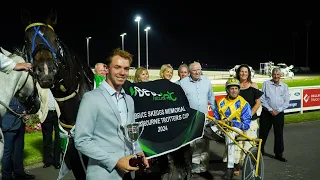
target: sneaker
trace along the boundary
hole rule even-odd
[[[240,164],[235,164],[234,169],[234,173],[233,173],[235,176],[239,176],[240,174]]]

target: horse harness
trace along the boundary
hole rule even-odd
[[[36,51],[35,40],[38,35],[42,40],[44,42],[39,45],[41,45],[47,47],[52,54],[53,56],[54,63],[57,68],[61,67],[65,69],[65,64],[64,66],[58,57],[64,57],[64,53],[63,48],[60,43],[61,42],[57,41],[57,53],[54,52],[54,48],[50,45],[46,38],[44,37],[40,31],[40,27],[43,26],[50,28],[54,33],[54,30],[52,26],[42,23],[39,22],[28,25],[25,29],[26,32],[29,28],[33,28],[35,32],[31,43],[31,54],[35,53]],[[77,88],[69,95],[65,97],[59,98],[54,97],[57,102],[61,102],[66,101],[75,97],[79,92],[79,86],[80,86],[78,82]],[[59,76],[59,80],[56,81],[59,83],[59,88],[62,92],[66,92],[67,91],[66,87],[64,83],[64,79],[60,77]],[[26,55],[29,62],[33,64],[33,56],[29,54],[24,46],[23,50],[25,55]],[[75,126],[71,125],[65,124],[60,121],[59,120],[60,125],[65,128],[70,129],[71,129]],[[76,79],[79,79],[81,75],[79,71],[76,76]],[[92,82],[84,72],[84,77],[86,77],[91,84]]]

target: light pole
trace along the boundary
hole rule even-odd
[[[147,27],[143,30],[146,31],[146,67],[148,71],[149,62],[148,64],[148,30],[152,29],[149,27]]]
[[[306,67],[310,66],[309,65],[308,62],[309,52],[308,54],[309,48],[309,29],[312,23],[312,20],[307,20],[306,19],[305,24],[307,28],[306,41]]]
[[[86,37],[87,45],[87,61],[89,68],[90,66],[90,64],[89,61],[90,63],[89,58],[89,39],[90,41],[91,37]]]
[[[124,36],[128,34],[124,33],[120,35],[122,38],[122,50],[124,50]]]
[[[139,16],[137,16],[135,20],[138,24],[138,69],[140,66],[140,32],[139,28],[141,17]]]

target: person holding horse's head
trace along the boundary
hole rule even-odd
[[[105,77],[106,77],[107,71],[106,65],[103,63],[97,63],[95,66],[95,71],[94,69],[95,74]]]
[[[132,60],[132,56],[129,52],[118,49],[114,50],[106,62],[108,72],[106,80],[102,82],[99,87],[91,91],[85,93],[81,101],[76,120],[75,136],[74,139],[76,148],[83,154],[89,157],[89,160],[86,173],[86,180],[100,180],[104,179],[121,180],[125,173],[137,171],[139,168],[130,166],[129,163],[130,159],[136,157],[135,153],[143,157],[144,155],[138,143],[134,144],[135,148],[134,149],[125,136],[125,128],[127,125],[135,122],[134,115],[134,102],[131,96],[127,95],[122,87],[128,78],[130,66]],[[145,157],[143,158],[143,162],[148,169],[149,166],[148,162]],[[134,153],[131,152],[135,149]]]
[[[17,63],[15,62],[10,58],[6,56],[0,52],[0,71],[9,74],[12,70],[21,71],[28,71],[32,68],[32,64],[30,63]]]
[[[134,82],[145,82],[149,81],[149,74],[147,69],[143,67],[139,67],[139,69],[138,67],[135,73]]]

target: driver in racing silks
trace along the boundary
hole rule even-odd
[[[243,98],[239,96],[240,88],[240,83],[238,79],[234,78],[229,78],[225,84],[227,95],[223,98],[217,103],[217,107],[214,112],[214,119],[220,120],[233,127],[236,131],[242,132],[248,130],[250,126],[251,118],[251,108],[248,102]],[[225,179],[230,180],[233,178],[235,153],[235,145],[233,141],[225,134],[225,139],[228,153],[227,156],[228,161],[227,162],[227,170],[224,176]],[[236,137],[237,133],[230,131],[229,134],[233,139]]]

